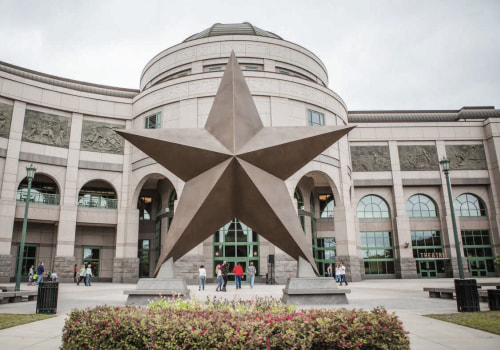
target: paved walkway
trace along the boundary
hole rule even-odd
[[[348,296],[349,304],[339,306],[351,309],[355,308],[369,310],[380,305],[399,316],[410,333],[411,350],[435,350],[466,349],[495,350],[500,349],[500,336],[428,318],[421,315],[433,313],[457,313],[456,300],[432,299],[421,289],[425,286],[453,286],[453,279],[436,279],[434,280],[368,280],[350,283],[348,287],[352,290]],[[60,284],[57,317],[7,329],[0,330],[0,344],[4,350],[47,350],[58,349],[61,344],[62,327],[67,314],[74,308],[80,309],[101,304],[124,306],[126,299],[123,290],[134,289],[136,284],[95,283],[91,287],[79,286],[72,284]],[[198,286],[189,286],[193,296],[202,299],[215,296],[233,299],[238,298],[248,299],[253,296],[271,296],[280,299],[284,285],[257,285],[252,289],[245,283],[242,289],[236,291],[233,285],[229,285],[227,293],[215,292],[216,285],[208,285],[205,291],[198,292]],[[18,313],[27,314],[36,312],[36,302],[18,303],[0,305],[0,313]],[[481,310],[488,310],[487,304],[481,303]],[[500,278],[480,280],[500,281]],[[22,286],[27,289],[31,287]]]

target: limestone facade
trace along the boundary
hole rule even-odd
[[[437,277],[457,276],[457,263],[446,181],[438,161],[447,156],[451,161],[451,181],[454,198],[468,193],[480,199],[486,215],[457,218],[459,232],[479,230],[489,236],[489,242],[473,245],[492,257],[499,253],[500,241],[500,111],[489,107],[466,108],[456,111],[349,111],[341,97],[328,88],[328,76],[325,66],[315,54],[300,46],[276,36],[226,34],[187,40],[156,55],[142,71],[139,90],[94,85],[51,76],[0,62],[0,247],[0,283],[14,279],[26,199],[26,167],[32,164],[37,168],[29,210],[26,243],[31,249],[26,253],[31,263],[45,262],[45,270],[56,271],[64,282],[73,279],[73,266],[92,261],[100,281],[129,282],[152,273],[160,244],[168,233],[168,226],[175,214],[176,199],[182,194],[183,182],[116,134],[115,128],[136,129],[147,127],[176,128],[200,128],[204,126],[230,53],[234,50],[265,126],[306,126],[313,114],[326,125],[357,125],[354,130],[287,180],[291,200],[295,200],[307,236],[324,272],[328,263],[343,262],[348,269],[348,279],[377,278],[415,278],[431,268],[419,264],[441,261]],[[275,257],[274,276],[279,283],[296,274],[296,262],[260,237],[256,256],[258,274],[264,278],[270,272],[269,255]],[[196,280],[198,265],[205,265],[210,277],[217,259],[215,238],[210,238],[176,262],[177,274],[191,281]],[[417,194],[433,200],[437,214],[422,218],[408,217],[408,200]],[[367,195],[381,198],[388,207],[388,216],[359,218],[360,203]],[[440,252],[415,254],[416,233],[441,232]],[[382,237],[381,232],[387,232],[389,239],[379,246],[366,242]],[[462,264],[467,272],[470,262],[465,256]],[[373,273],[376,264],[383,273]],[[487,276],[496,272],[485,269]]]

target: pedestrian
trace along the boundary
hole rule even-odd
[[[244,274],[243,269],[238,261],[235,267],[234,267],[232,272],[235,274],[236,285],[236,289],[241,289],[241,283],[243,275]]]
[[[222,281],[223,283],[222,272],[221,266],[222,265],[218,264],[215,271],[217,278],[217,286],[216,291],[222,291]]]
[[[204,265],[201,265],[199,269],[199,292],[202,288],[203,291],[205,287],[206,275],[206,270],[204,267]]]
[[[251,289],[253,289],[255,277],[257,272],[256,269],[256,268],[253,264],[253,262],[250,262],[246,272],[249,278],[250,286]]]
[[[79,274],[79,278],[77,282],[77,286],[83,280],[86,286],[87,283],[86,280],[86,269],[84,265],[82,265]]]
[[[221,272],[223,280],[223,286],[222,291],[226,292],[227,291],[226,288],[227,283],[229,274],[229,264],[225,261],[224,261],[221,268]]]
[[[90,264],[87,265],[86,274],[86,284],[87,286],[91,286],[91,277],[93,276],[91,266]]]
[[[40,262],[39,266],[37,268],[37,274],[38,276],[36,284],[38,286],[40,282],[43,282],[44,268],[44,263],[42,262]]]
[[[327,270],[328,277],[333,277],[333,275],[332,264],[329,264]]]
[[[340,268],[340,284],[342,287],[342,281],[345,282],[346,287],[348,284],[346,278],[346,269],[343,263],[341,263]]]
[[[29,285],[31,286],[33,284],[34,278],[33,278],[35,273],[34,272],[34,265],[31,265],[30,269],[29,270],[28,279],[29,277],[28,284]]]
[[[77,264],[74,264],[74,272],[73,270],[74,274],[74,282],[77,283],[77,271],[78,273],[77,268]]]
[[[340,265],[338,264],[336,264],[335,271],[335,279],[336,283],[340,283]]]

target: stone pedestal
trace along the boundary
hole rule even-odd
[[[135,290],[127,290],[123,292],[128,296],[126,304],[142,305],[146,305],[149,301],[159,297],[172,297],[186,299],[190,299],[190,292],[184,279],[175,278],[174,265],[172,257],[163,264],[156,278],[143,278],[139,279],[137,286]]]
[[[10,255],[0,255],[0,283],[6,283],[11,282],[11,267],[13,263],[15,257],[14,257]],[[14,277],[16,275],[12,275],[13,278]]]
[[[350,293],[350,289],[338,287],[333,278],[325,277],[317,277],[314,273],[310,264],[302,258],[299,258],[298,267],[298,277],[289,279],[285,289],[283,289],[283,302],[288,305],[292,304],[301,305],[327,305],[348,304],[346,293]]]

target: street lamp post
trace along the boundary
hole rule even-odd
[[[452,196],[450,181],[449,176],[449,172],[450,160],[443,157],[443,159],[439,162],[441,165],[446,178],[447,185],[450,205],[451,215],[453,227],[455,242],[458,264],[460,280],[465,278],[462,264],[462,257],[460,248],[459,237],[457,229],[455,214],[453,200],[453,194]]]
[[[32,182],[36,171],[36,168],[32,164],[28,167],[26,167],[28,183],[28,187],[27,192],[25,204],[25,210],[24,214],[22,232],[17,265],[16,278],[15,291],[20,291],[20,286],[22,267],[24,252],[25,241],[27,225],[28,213],[30,198],[30,194]]]

